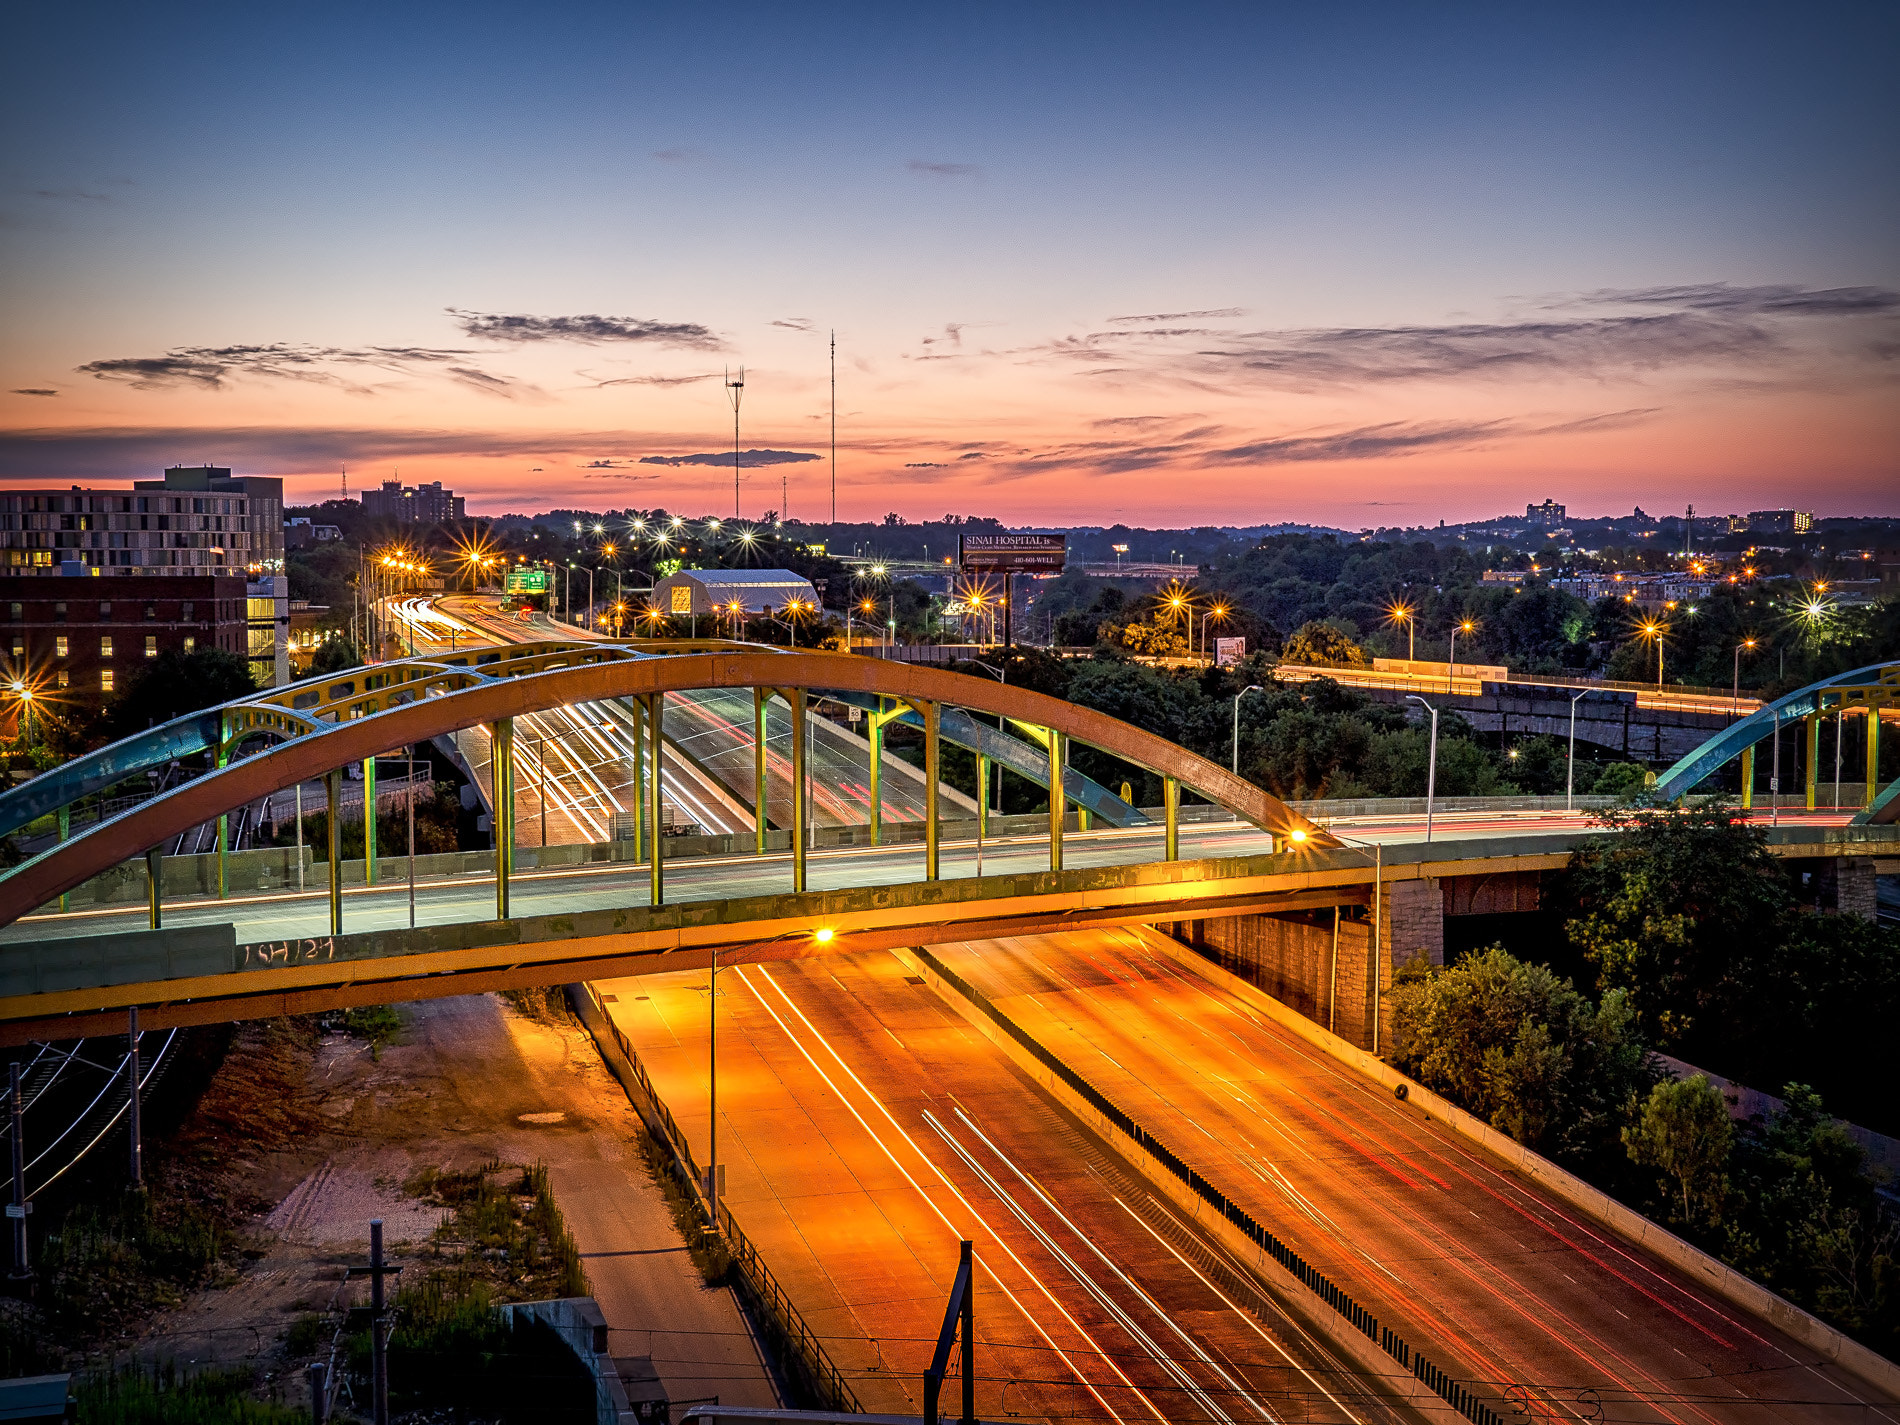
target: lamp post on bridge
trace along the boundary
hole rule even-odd
[[[1418,703],[1431,714],[1431,729],[1428,758],[1428,784],[1426,802],[1426,843],[1430,844],[1433,837],[1433,818],[1435,794],[1436,746],[1438,735],[1438,710],[1418,695],[1408,695],[1407,700]]]
[[[1234,775],[1238,777],[1238,718],[1241,700],[1249,693],[1256,691],[1264,691],[1263,685],[1250,685],[1235,696],[1233,706],[1231,756],[1231,769]]]

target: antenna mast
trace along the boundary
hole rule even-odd
[[[342,489],[341,498],[343,502],[348,502],[347,469],[347,465],[341,466],[342,478]]]
[[[745,381],[743,365],[736,380],[732,378],[729,367],[726,372],[725,384],[734,416],[734,461],[735,471],[734,482],[735,500],[734,519],[740,518],[740,408]]]
[[[831,499],[830,522],[835,527],[837,520],[836,498],[837,462],[836,347],[835,328],[830,332],[831,432]]]

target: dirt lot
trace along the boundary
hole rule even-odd
[[[328,1354],[329,1334],[306,1320],[291,1351],[292,1326],[311,1314],[334,1312],[363,1298],[367,1285],[343,1279],[346,1265],[366,1260],[369,1220],[382,1217],[392,1258],[420,1267],[442,1213],[404,1190],[423,1169],[469,1170],[491,1161],[547,1164],[555,1197],[581,1250],[591,1289],[608,1318],[613,1355],[651,1355],[675,1402],[717,1397],[726,1404],[776,1404],[753,1338],[729,1291],[705,1287],[638,1149],[638,1119],[582,1029],[564,1018],[523,1015],[493,995],[430,1001],[402,1007],[403,1028],[377,1054],[361,1039],[293,1024],[248,1025],[171,1149],[216,1176],[247,1240],[246,1265],[151,1321],[133,1346],[140,1357],[190,1363],[253,1361],[285,1401],[303,1403],[303,1365]]]

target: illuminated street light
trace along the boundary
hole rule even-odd
[[[1387,608],[1387,622],[1392,623],[1404,623],[1408,629],[1408,663],[1415,659],[1416,611],[1412,606],[1401,602],[1396,602]]]
[[[1758,641],[1754,638],[1747,638],[1737,645],[1734,650],[1732,697],[1732,716],[1739,715],[1739,660],[1743,651],[1753,651]]]
[[[1658,661],[1657,686],[1660,692],[1663,686],[1665,641],[1668,625],[1657,620],[1650,619],[1638,626],[1638,635],[1645,640],[1653,640],[1657,645]]]

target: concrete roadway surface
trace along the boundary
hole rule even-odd
[[[1149,929],[1129,929],[969,943],[932,952],[1254,1216],[1452,1374],[1489,1384],[1493,1407],[1530,1397],[1537,1419],[1663,1422],[1679,1425],[1774,1421],[1851,1422],[1900,1421],[1900,1406],[1567,1207],[1453,1133],[1176,963]]]
[[[816,962],[730,967],[718,976],[719,1150],[730,1208],[868,1411],[915,1415],[963,1238],[976,1247],[977,1411],[990,1419],[1222,1422],[1347,1421],[1381,1425],[1403,1419],[1280,1310],[1246,1272],[1135,1178],[891,954],[875,952]],[[695,972],[602,981],[597,986],[704,1166],[708,1161],[708,974]]]

